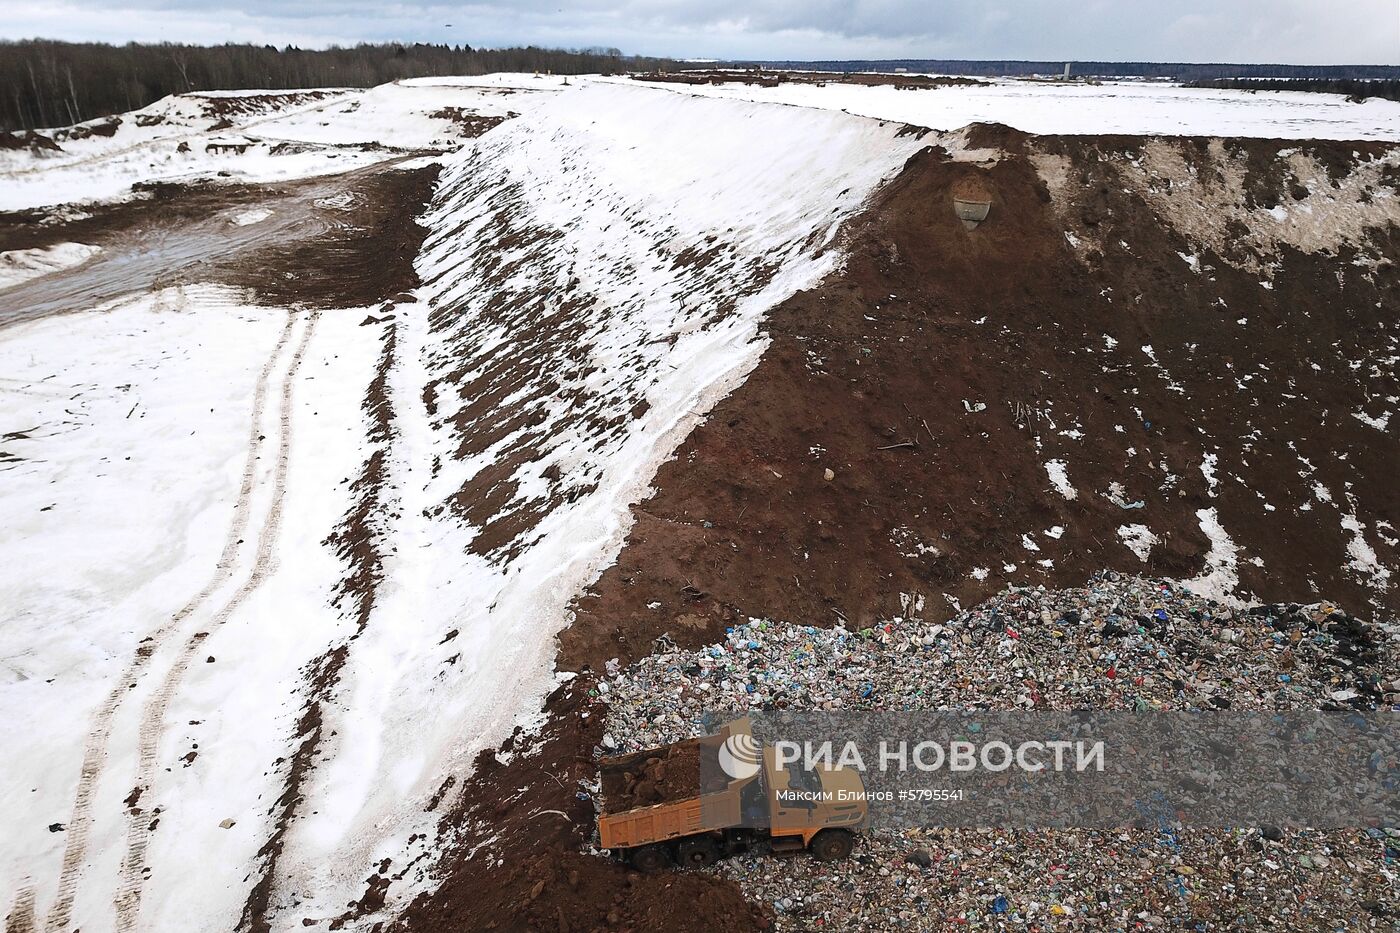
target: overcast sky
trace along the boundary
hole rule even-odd
[[[309,47],[365,41],[431,41],[497,46],[529,43],[563,47],[616,46],[626,52],[683,57],[750,58],[917,58],[1141,60],[1319,63],[1400,63],[1400,0],[532,0],[441,3],[430,0],[356,0],[338,4],[293,0],[0,0],[0,37],[112,41],[258,42]]]

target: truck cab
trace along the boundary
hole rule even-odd
[[[764,748],[765,765],[763,775],[771,818],[770,833],[774,841],[797,838],[805,848],[824,830],[835,828],[850,830],[863,824],[868,814],[864,784],[858,772],[834,767],[818,767],[808,770],[778,767],[773,748]]]

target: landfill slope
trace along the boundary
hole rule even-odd
[[[606,80],[495,75],[351,91],[178,95],[138,112],[38,136],[0,152],[4,310],[0,310],[0,503],[9,531],[0,549],[0,789],[12,807],[0,836],[6,929],[749,929],[796,918],[789,878],[887,895],[770,861],[642,878],[592,849],[600,754],[691,729],[666,658],[704,649],[752,703],[774,697],[753,671],[785,671],[778,657],[741,657],[728,632],[746,624],[880,631],[917,620],[920,640],[1008,585],[1060,587],[984,605],[963,621],[941,697],[1023,705],[1066,700],[1285,703],[1382,701],[1396,690],[1382,638],[1320,605],[1243,617],[1204,601],[1340,602],[1355,620],[1394,616],[1396,153],[1385,144],[1139,137],[1034,137],[988,124],[934,132],[891,119],[890,102],[944,122],[985,104],[1015,113],[1048,97],[1081,129],[1222,127],[1292,136],[1386,135],[1390,109],[1177,89],[1006,85],[907,92],[807,87],[786,106],[745,100],[746,89],[675,89]],[[990,612],[1018,614],[1051,673],[1010,679]],[[888,663],[881,681],[840,679],[802,702],[893,697],[907,668]],[[1355,839],[1319,843],[1369,871],[1386,850]],[[954,217],[952,196],[989,198],[987,221],[969,231]],[[1358,896],[1314,886],[1333,914],[1375,911]],[[1157,608],[1169,614],[1177,654],[1152,652]],[[1054,615],[1079,601],[1086,627],[1058,637]],[[900,858],[903,843],[870,839],[857,857]],[[1130,610],[1066,589],[1092,582]],[[1008,835],[1001,851],[1061,845]],[[976,885],[1010,868],[983,862]]]
[[[745,923],[797,925],[905,916],[876,878],[911,852],[909,841],[870,840],[849,869],[748,859],[708,876],[688,872],[622,881],[615,864],[590,851],[596,756],[696,732],[688,664],[672,647],[733,651],[727,631],[750,621],[874,632],[911,615],[934,627],[1010,585],[1054,587],[1044,599],[1056,612],[1092,574],[1106,570],[1167,578],[1153,598],[1183,600],[1180,632],[1200,622],[1189,607],[1333,600],[1365,618],[1394,619],[1396,491],[1389,478],[1398,451],[1386,424],[1395,402],[1397,151],[1385,144],[1106,137],[1033,137],[996,125],[923,136],[921,148],[844,233],[845,264],[765,315],[769,345],[744,383],[718,403],[658,472],[617,560],[574,603],[574,620],[559,636],[558,669],[577,675],[548,698],[546,726],[482,757],[448,821],[462,840],[441,857],[442,884],[407,911],[402,928],[429,931],[484,915],[505,927],[661,923],[678,930],[732,923],[736,880],[766,914]],[[1267,701],[1289,669],[1266,618],[1251,623],[1249,649],[1231,649],[1220,681],[1195,670],[1192,694],[1180,695],[1167,671],[1135,671],[1121,683],[1102,656],[1123,649],[1102,629],[1117,612],[1136,633],[1138,608],[1099,607],[1088,621],[1094,644],[1054,657],[1058,638],[1045,631],[1049,668],[1029,684],[1007,674],[1006,634],[963,629],[974,657],[938,676],[885,667],[884,678],[914,677],[954,706],[995,685],[991,708],[1035,707],[1071,689],[1077,703]],[[1020,852],[1081,872],[1083,885],[1154,883],[1136,903],[1150,920],[1177,898],[1173,859],[1140,866],[1110,854],[1158,842],[1001,833],[984,841],[953,839],[929,858],[971,851],[963,900],[988,916],[1016,879]],[[1304,837],[1287,842],[1290,859],[1338,856],[1376,894],[1384,840]],[[1322,899],[1318,923],[1363,909],[1373,926],[1384,921],[1338,870],[1269,899],[1268,911],[1288,910],[1288,892]],[[648,726],[612,734],[602,679],[633,692]],[[786,669],[757,657],[727,658],[748,701],[773,702],[762,672]],[[796,706],[859,698],[871,681],[846,679],[779,697]],[[782,902],[803,887],[872,894],[864,915],[836,895],[784,918]],[[1325,662],[1313,676],[1298,672],[1293,702],[1304,709],[1342,690]],[[970,231],[955,216],[951,197],[971,190],[991,196],[989,219]],[[1393,652],[1364,670],[1375,700],[1394,688]],[[656,898],[701,887],[714,916],[679,899],[662,915]],[[1219,836],[1187,840],[1194,862],[1225,856]],[[628,666],[656,652],[656,677],[639,682]],[[1192,667],[1190,651],[1162,663]],[[490,870],[474,852],[501,854]]]
[[[463,792],[461,781],[527,723],[562,680],[554,668],[555,635],[569,623],[569,601],[613,561],[653,473],[715,401],[739,384],[767,347],[759,326],[769,310],[840,266],[839,229],[921,144],[900,125],[824,111],[699,100],[641,88],[597,85],[567,91],[480,137],[475,144],[446,159],[422,223],[426,228],[412,299],[384,309],[382,399],[366,405],[386,420],[353,484],[359,505],[336,536],[350,567],[341,590],[342,607],[357,614],[359,627],[305,695],[316,748],[296,775],[297,802],[288,816],[266,915],[286,922],[344,916],[346,921],[390,916],[439,883],[437,855],[456,843],[456,825],[441,818],[493,795]],[[560,828],[562,808],[525,799],[518,814],[546,833]],[[590,866],[601,888],[613,884],[610,866]]]

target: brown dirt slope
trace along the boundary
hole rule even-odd
[[[588,696],[587,682],[580,678],[560,688],[548,699],[549,721],[539,735],[508,740],[501,750],[513,752],[504,764],[491,752],[482,753],[458,809],[446,815],[443,824],[458,841],[437,866],[443,883],[437,890],[416,900],[391,929],[427,933],[469,930],[532,931],[676,931],[680,933],[759,929],[768,924],[761,910],[746,903],[736,886],[706,874],[681,871],[642,876],[611,860],[583,853],[595,819],[593,802],[577,797],[578,781],[596,779],[597,768],[591,753],[602,737],[603,708]],[[469,857],[479,845],[498,859]]]
[[[1400,457],[1394,437],[1352,416],[1398,393],[1394,372],[1400,231],[1394,224],[1368,229],[1364,243],[1311,254],[1274,239],[1272,254],[1233,237],[1247,257],[1222,258],[1162,220],[1157,207],[1123,183],[1149,146],[1175,145],[1208,172],[1209,142],[1071,138],[1027,139],[1013,132],[980,127],[971,141],[1006,148],[992,166],[956,160],[938,146],[916,154],[851,236],[853,250],[845,272],[783,304],[768,318],[772,344],[748,382],[719,405],[655,479],[655,496],[634,508],[636,523],[618,562],[577,605],[578,622],[561,636],[565,668],[632,656],[665,631],[687,644],[711,640],[733,619],[753,615],[828,625],[842,618],[859,627],[900,611],[900,593],[969,604],[1011,583],[1075,584],[1100,567],[1189,578],[1204,569],[1210,545],[1197,511],[1213,508],[1235,543],[1241,589],[1275,600],[1329,597],[1352,607],[1396,608],[1397,588],[1378,589],[1353,560],[1345,516],[1358,514],[1382,566],[1395,566],[1400,495],[1392,476]],[[951,190],[971,180],[990,190],[995,205],[986,223],[968,232],[951,212]],[[1267,203],[1240,208],[1237,224],[1290,199],[1299,180],[1281,171],[1272,180],[1255,170],[1249,182]],[[1119,527],[1142,523],[1161,539],[1144,563],[1121,542]],[[1236,144],[1246,164],[1272,166],[1284,143]],[[1045,463],[1063,459],[1077,496],[1070,501],[1054,490]],[[1351,163],[1358,144],[1314,144],[1317,162]],[[1057,201],[1036,165],[1069,165]],[[1197,254],[1202,273],[1193,273],[1183,255]],[[1201,468],[1214,455],[1214,488]]]

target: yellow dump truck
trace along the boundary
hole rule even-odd
[[[601,760],[602,810],[598,819],[599,845],[643,871],[657,871],[673,863],[699,867],[767,840],[778,854],[810,850],[816,858],[829,861],[847,857],[853,848],[853,831],[864,825],[868,812],[864,785],[858,772],[837,768],[780,768],[773,749],[755,741],[747,718],[728,723],[717,735]]]

